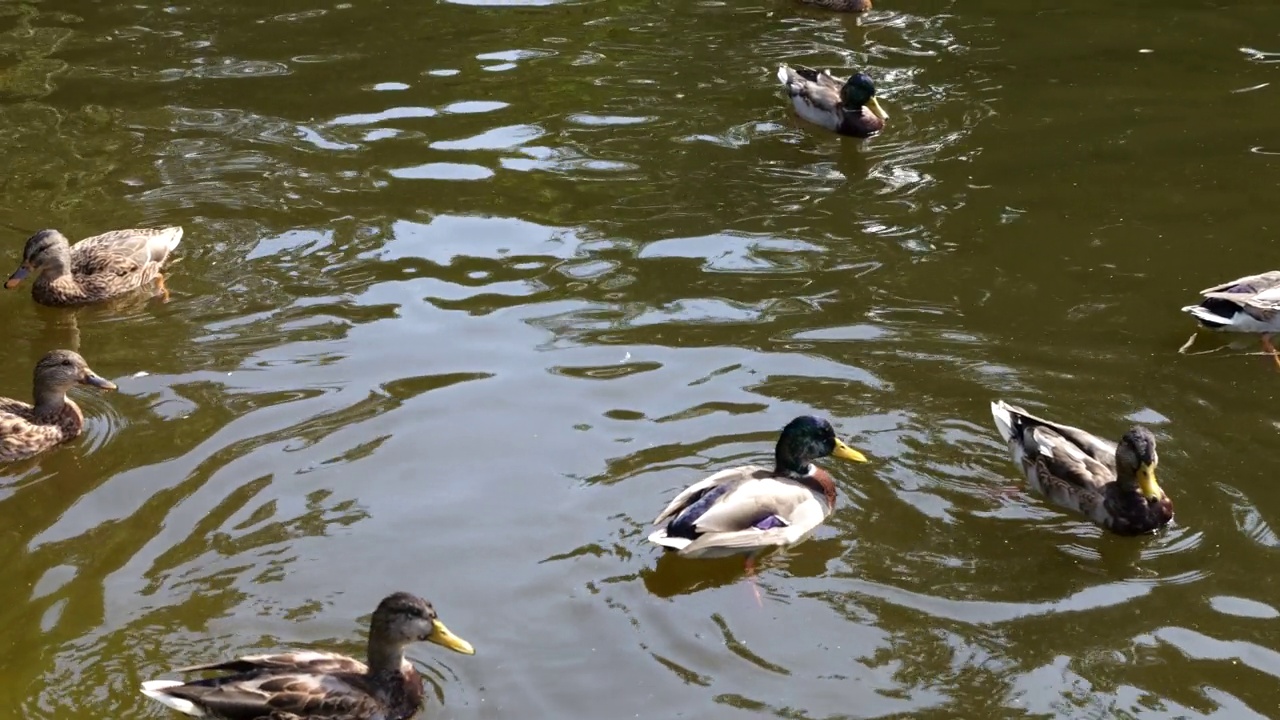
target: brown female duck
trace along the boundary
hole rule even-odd
[[[367,665],[349,657],[328,652],[302,651],[273,655],[246,656],[233,660],[184,668],[175,672],[226,671],[230,674],[184,683],[167,679],[142,682],[142,693],[173,709],[193,716],[241,720],[402,720],[419,712],[424,699],[421,675],[404,656],[405,647],[413,642],[428,641],[464,654],[475,654],[472,645],[448,631],[429,602],[409,593],[398,592],[384,598],[373,613],[368,641]]]
[[[5,282],[5,288],[15,288],[30,275],[35,275],[31,296],[40,304],[55,306],[72,306],[104,301],[135,290],[155,279],[159,290],[167,296],[161,270],[182,237],[183,228],[176,226],[167,228],[117,230],[86,238],[73,245],[58,231],[53,229],[40,230],[26,241],[21,264]]]
[[[863,73],[856,73],[846,81],[837,80],[827,69],[821,72],[805,66],[791,66],[784,64],[779,67],[777,75],[796,112],[800,117],[840,134],[863,138],[870,137],[883,129],[888,116],[875,96],[876,88],[871,78]]]
[[[84,417],[78,406],[66,396],[67,391],[77,383],[109,390],[116,390],[116,385],[94,373],[79,354],[64,349],[48,352],[37,364],[34,373],[34,405],[10,398],[0,398],[0,462],[13,462],[31,457],[76,437],[83,431]]]
[[[997,400],[990,405],[998,431],[1008,444],[1015,462],[1021,465],[1031,485],[1053,504],[1083,514],[1099,526],[1121,535],[1138,535],[1156,531],[1173,519],[1173,505],[1156,481],[1155,471],[1158,461],[1155,438],[1148,429],[1136,425],[1123,435],[1118,445],[1080,429],[1038,418],[1015,406]]]

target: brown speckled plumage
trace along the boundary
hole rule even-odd
[[[48,353],[37,363],[34,373],[32,404],[9,398],[0,398],[0,462],[13,462],[31,457],[76,437],[82,432],[84,420],[83,414],[77,405],[66,396],[67,391],[77,383],[111,390],[115,385],[95,374],[79,354],[65,350],[56,350]]]
[[[992,402],[992,413],[1001,436],[1005,439],[1016,462],[1021,465],[1031,485],[1053,504],[1081,513],[1099,526],[1121,535],[1138,535],[1152,532],[1166,525],[1173,518],[1173,504],[1156,482],[1155,471],[1158,461],[1155,437],[1145,428],[1137,425],[1124,434],[1119,444],[1109,442],[1081,429],[1045,420],[1002,401]]]
[[[159,273],[183,235],[182,227],[116,230],[84,239],[72,246],[58,230],[48,229],[39,231],[26,241],[21,264],[4,285],[8,288],[17,287],[27,276],[34,275],[32,295],[38,303],[54,306],[71,306],[103,301],[131,292],[153,281],[163,290],[163,279]]]
[[[385,597],[372,616],[368,644],[368,664],[337,654],[314,651],[243,657],[231,661],[181,668],[175,672],[221,671],[229,674],[183,684],[175,681],[150,681],[143,683],[143,693],[180,712],[234,720],[403,720],[419,713],[424,699],[421,675],[404,656],[404,647],[413,642],[429,641],[468,655],[475,652],[467,642],[453,635],[440,621],[431,603],[402,591]]]

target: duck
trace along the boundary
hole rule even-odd
[[[775,447],[773,467],[746,465],[724,469],[686,488],[668,503],[652,523],[660,528],[648,536],[649,541],[686,558],[706,558],[755,553],[768,548],[790,546],[803,540],[831,514],[835,507],[836,487],[830,474],[812,462],[827,455],[863,464],[868,458],[839,439],[828,420],[807,415],[794,418],[782,430]]]
[[[81,355],[69,350],[54,350],[45,354],[35,365],[33,387],[33,405],[16,399],[0,397],[0,462],[8,463],[26,459],[51,449],[80,435],[84,426],[83,412],[67,395],[68,390],[79,384],[110,391],[117,389],[116,385],[95,373]]]
[[[1095,524],[1118,535],[1134,536],[1156,532],[1173,519],[1173,504],[1156,480],[1158,457],[1155,436],[1145,427],[1136,425],[1124,433],[1117,444],[1078,428],[1042,419],[1002,400],[991,403],[991,410],[998,432],[1008,445],[1015,463],[1021,465],[1032,487],[1054,505],[1082,514]]]
[[[872,0],[801,0],[802,3],[815,6],[826,9],[844,12],[859,13],[864,13],[868,11],[872,8]]]
[[[473,646],[447,629],[429,601],[402,590],[382,598],[371,617],[366,664],[345,655],[316,651],[295,651],[281,654],[246,656],[226,661],[180,668],[177,673],[216,671],[226,674],[185,683],[174,680],[149,680],[142,683],[142,694],[187,715],[235,720],[398,720],[414,716],[425,701],[421,674],[403,655],[408,644],[424,640],[469,656],[475,653]]]
[[[860,72],[853,74],[846,82],[835,78],[829,70],[818,71],[802,65],[793,66],[781,64],[776,74],[799,116],[836,133],[859,138],[871,137],[881,131],[889,117],[878,101],[874,82],[867,74]]]
[[[1264,273],[1242,277],[1201,291],[1202,300],[1199,304],[1182,307],[1182,311],[1190,314],[1203,326],[1211,329],[1235,332],[1260,334],[1263,349],[1271,356],[1276,365],[1280,370],[1280,355],[1271,341],[1271,334],[1280,331],[1280,271],[1269,271]],[[1184,348],[1190,345],[1190,340]]]
[[[155,280],[158,291],[168,298],[168,292],[160,272],[181,240],[184,231],[179,225],[156,229],[126,229],[112,231],[86,238],[73,245],[56,229],[39,230],[26,241],[21,263],[4,284],[7,289],[15,288],[33,274],[32,297],[38,303],[50,306],[75,306],[105,301],[133,291]]]

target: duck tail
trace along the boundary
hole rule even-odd
[[[207,713],[197,705],[188,700],[173,696],[165,692],[166,689],[183,685],[183,682],[171,680],[149,680],[141,683],[141,693],[174,710],[197,717],[204,717]]]
[[[1012,441],[1017,435],[1015,428],[1017,424],[1015,417],[1013,408],[1003,401],[999,400],[991,403],[991,411],[998,431],[1002,437],[1007,442]]]
[[[183,229],[179,225],[146,232],[146,250],[148,257],[151,262],[162,264],[166,262],[173,251],[178,246],[183,234]]]
[[[163,244],[166,248],[170,252],[178,246],[184,233],[182,226],[173,226],[163,229],[157,236],[157,241]]]
[[[655,544],[678,551],[683,549],[689,545],[693,540],[688,538],[669,536],[664,527],[652,533],[648,536],[648,540]]]
[[[1215,328],[1227,326],[1233,324],[1233,318],[1222,316],[1203,304],[1184,306],[1182,311],[1190,314],[1204,325]],[[1234,309],[1235,306],[1230,306]]]
[[[784,63],[779,65],[776,76],[781,83],[785,86],[790,85],[791,77],[793,72],[787,64]]]

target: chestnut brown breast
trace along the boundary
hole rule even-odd
[[[813,482],[823,493],[827,501],[828,507],[828,511],[834,510],[836,498],[836,488],[832,476],[822,468],[815,466],[813,472],[809,477]]]

